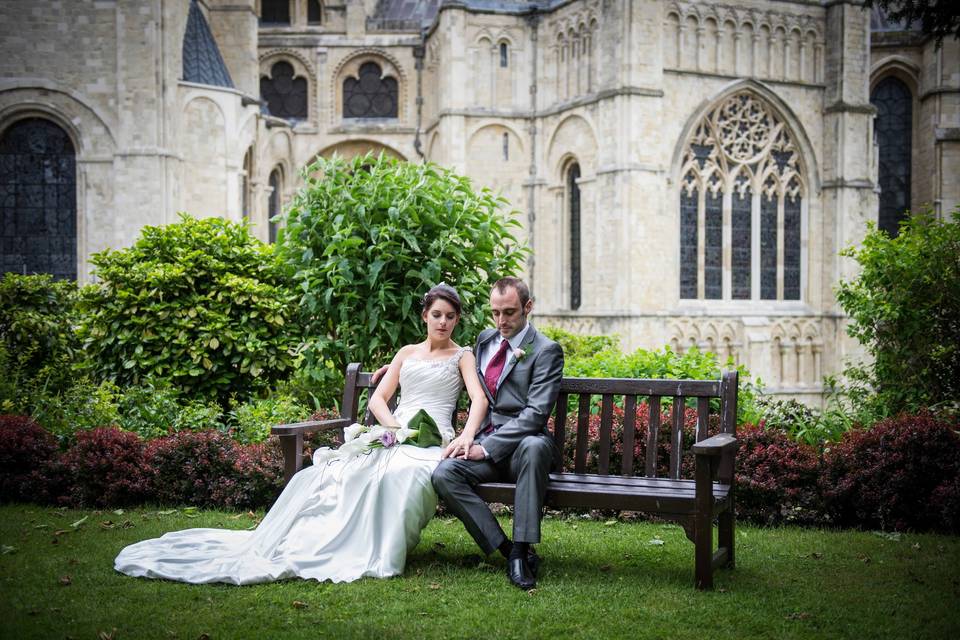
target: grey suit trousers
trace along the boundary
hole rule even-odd
[[[460,519],[484,553],[489,554],[498,548],[507,538],[488,506],[472,488],[483,482],[514,482],[516,486],[514,510],[513,541],[538,544],[541,538],[540,524],[546,487],[554,453],[554,445],[547,435],[537,434],[524,437],[512,455],[498,464],[489,459],[476,461],[449,458],[441,461],[432,476],[434,487],[451,512]]]

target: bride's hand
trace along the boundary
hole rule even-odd
[[[473,443],[473,437],[466,438],[465,434],[461,434],[449,443],[443,453],[442,458],[454,457],[455,458],[463,457]]]

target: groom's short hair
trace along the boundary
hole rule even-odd
[[[493,288],[497,290],[500,294],[505,294],[508,288],[513,288],[517,290],[521,308],[525,308],[531,297],[529,288],[525,282],[519,278],[511,276],[507,276],[500,279],[494,283]]]

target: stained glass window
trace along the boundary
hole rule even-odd
[[[680,289],[682,298],[698,298],[698,259],[697,255],[698,241],[698,193],[696,189],[689,192],[685,188],[681,193],[680,205],[681,225],[680,252]]]
[[[261,12],[260,23],[266,25],[290,25],[290,0],[261,0]]]
[[[320,25],[322,22],[322,12],[319,0],[308,0],[308,25]]]
[[[398,114],[398,85],[396,79],[384,76],[380,66],[374,62],[366,62],[360,66],[357,78],[349,77],[344,80],[343,91],[343,112],[344,118],[396,118]]]
[[[886,77],[878,83],[871,94],[871,102],[877,109],[875,128],[879,152],[879,172],[880,194],[878,227],[894,237],[898,234],[899,225],[910,206],[911,192],[912,118],[912,96],[908,87],[896,77]]]
[[[570,224],[570,309],[577,310],[581,304],[581,250],[580,187],[577,182],[581,176],[579,164],[574,164],[567,170],[567,178]]]
[[[704,267],[705,299],[721,299],[722,293],[722,194],[707,191],[705,201],[705,263]]]
[[[752,237],[752,195],[749,187],[745,186],[742,192],[738,189],[733,192],[731,205],[732,245],[732,299],[751,299]],[[741,175],[738,181],[746,179]]]
[[[261,77],[260,84],[261,97],[267,102],[268,112],[273,116],[289,119],[306,119],[308,115],[307,92],[307,80],[302,77],[295,77],[293,67],[289,62],[280,61],[273,65],[270,77],[265,76]]]
[[[727,296],[731,299],[798,300],[802,298],[802,274],[803,182],[798,149],[787,126],[767,103],[750,91],[742,91],[732,95],[707,112],[696,125],[684,151],[680,199],[680,297],[684,299],[715,299]],[[724,220],[730,225],[729,240],[723,236]],[[702,191],[706,196],[698,201],[697,195]]]
[[[0,142],[0,273],[12,272],[25,274],[48,273],[58,279],[75,280],[77,276],[76,177],[75,151],[69,136],[57,125],[45,119],[31,118],[16,122],[3,133]]]
[[[777,201],[774,195],[764,194],[761,198],[760,231],[760,277],[761,299],[768,300],[777,300]]]

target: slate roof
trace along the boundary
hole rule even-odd
[[[235,88],[210,28],[196,0],[191,0],[182,49],[182,75],[184,81],[201,84]]]

